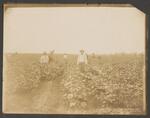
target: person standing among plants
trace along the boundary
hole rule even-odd
[[[84,50],[80,50],[80,54],[78,55],[77,64],[78,66],[79,64],[79,70],[82,72],[86,71],[85,70],[85,65],[89,64],[88,63],[87,55]]]
[[[49,63],[53,62],[54,60],[54,54],[55,50],[53,50],[50,52],[49,59]]]
[[[67,67],[68,60],[67,59],[68,57],[66,53],[63,55],[64,63]]]
[[[49,60],[49,57],[45,51],[40,58],[40,63],[43,64],[48,64]]]
[[[47,77],[49,71],[48,68],[49,58],[48,54],[45,52],[41,55],[40,60],[40,74],[42,79],[48,78]]]

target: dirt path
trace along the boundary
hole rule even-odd
[[[59,109],[59,105],[61,101],[61,94],[62,96],[61,90],[60,81],[58,78],[57,80],[51,81],[45,81],[41,82],[41,85],[36,89],[32,91],[32,96],[33,94],[32,101],[32,111],[34,112],[38,112],[36,111],[43,113],[43,112],[46,113],[57,113]]]
[[[27,91],[23,93],[17,93],[10,95],[10,94],[6,96],[11,96],[10,100],[8,98],[9,101],[13,101],[12,102],[7,102],[12,104],[7,105],[9,106],[7,110],[9,113],[9,108],[10,110],[10,111],[15,113],[16,110],[19,113],[53,113],[58,113],[60,109],[59,107],[61,103],[62,94],[61,91],[60,80],[58,79],[51,81],[41,81],[41,82],[38,88],[36,88],[30,91]],[[13,111],[12,110],[13,108]]]
[[[33,90],[33,94],[34,96],[33,99],[34,99],[33,110],[35,110],[44,113],[42,112],[55,113],[57,112],[59,108],[58,107],[60,103],[61,99],[61,93],[60,80],[57,79],[57,80],[47,82],[47,81],[42,82],[38,89],[34,92]]]

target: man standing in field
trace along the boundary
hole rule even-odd
[[[53,50],[50,52],[49,59],[49,63],[53,62],[54,60],[54,54],[55,50]]]
[[[85,65],[88,64],[87,54],[83,51],[85,50],[80,50],[80,54],[78,55],[77,64],[78,66],[79,64],[79,68],[81,72],[84,72],[85,70]]]
[[[45,51],[42,56],[40,58],[40,63],[43,64],[48,64],[49,60],[49,57]]]
[[[49,61],[49,57],[47,53],[45,51],[40,58],[40,75],[42,79],[48,79],[49,71],[48,65]]]
[[[64,62],[66,66],[67,64],[67,59],[68,57],[66,53],[63,55]]]

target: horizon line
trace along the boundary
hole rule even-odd
[[[89,54],[94,54],[103,55],[107,55],[112,54],[110,55],[117,54],[145,54],[145,52],[123,52],[109,53],[96,53],[92,52],[94,53],[86,53]],[[3,54],[43,54],[43,52],[3,52]],[[69,53],[63,52],[65,53],[59,52],[54,52],[54,54],[79,54],[77,53]],[[50,54],[50,52],[45,52],[48,54]]]

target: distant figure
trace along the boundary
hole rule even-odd
[[[63,57],[66,61],[67,58],[67,54],[64,54]]]
[[[95,58],[96,57],[95,53],[92,53],[92,58]]]
[[[15,52],[15,55],[19,54],[17,53],[19,52]]]
[[[40,63],[43,64],[48,64],[49,60],[49,57],[45,51],[40,58]]]
[[[80,54],[78,56],[77,63],[79,66],[80,71],[83,72],[85,71],[85,65],[88,64],[87,54],[86,54],[84,50],[80,50]]]
[[[50,52],[49,59],[49,63],[50,63],[55,59],[53,57],[55,50],[53,50]]]
[[[87,61],[89,57],[87,53],[84,54],[87,56]]]
[[[67,54],[65,54],[63,55],[64,63],[67,64],[67,58],[68,58]]]

